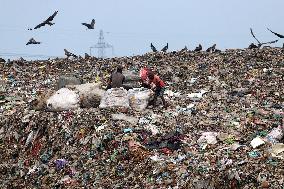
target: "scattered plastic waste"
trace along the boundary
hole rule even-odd
[[[209,188],[259,188],[263,187],[276,188],[283,188],[284,181],[283,172],[283,110],[283,64],[284,51],[280,48],[261,48],[259,49],[230,49],[220,52],[192,52],[188,50],[165,53],[150,53],[140,56],[100,59],[94,57],[66,59],[61,58],[35,61],[14,60],[7,64],[0,64],[0,150],[1,154],[0,173],[0,188]],[[142,64],[146,64],[166,82],[165,99],[169,105],[167,109],[159,107],[143,108],[138,111],[132,107],[128,91],[121,89],[105,90],[110,75],[116,68],[118,63],[123,66],[123,72],[127,77],[126,85],[136,88],[140,86],[137,76]],[[85,84],[78,85],[62,84],[64,90],[75,91],[74,108],[67,107],[59,111],[49,111],[42,107],[46,106],[46,101],[56,92],[59,78],[66,75],[73,75]],[[70,96],[62,95],[58,104],[66,101]],[[140,106],[139,97],[135,101]],[[105,108],[97,108],[100,103]],[[158,97],[157,105],[161,103]],[[186,94],[198,93],[194,95]]]

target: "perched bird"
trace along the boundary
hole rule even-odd
[[[259,47],[253,43],[251,43],[248,48],[248,49],[252,49],[257,48]]]
[[[82,25],[86,26],[88,30],[89,29],[94,29],[95,23],[95,19],[92,19],[91,24],[86,23],[82,23]]]
[[[72,56],[72,57],[76,58],[78,57],[74,54],[65,49],[64,50],[65,54],[67,57],[68,58]]]
[[[162,48],[161,50],[162,52],[166,52],[168,49],[168,42],[167,45]]]
[[[188,51],[188,49],[186,45],[181,51],[181,52]]]
[[[214,53],[220,53],[222,51],[219,49],[215,49]]]
[[[33,38],[31,38],[28,42],[27,44],[26,42],[26,45],[35,44],[40,44],[42,42],[38,42]]]
[[[267,29],[275,35],[280,38],[284,38],[284,35],[282,35],[272,31],[268,28]]]
[[[6,62],[5,59],[4,59],[0,57],[0,62]]]
[[[157,52],[157,50],[153,44],[152,45],[152,42],[150,46],[153,52]]]
[[[89,54],[85,53],[85,59],[89,59],[91,56]]]
[[[41,27],[46,25],[50,25],[51,26],[55,24],[56,23],[52,23],[53,20],[56,15],[57,15],[58,11],[55,11],[54,14],[49,17],[44,21],[35,27],[34,29],[37,29]]]
[[[22,57],[21,57],[18,59],[22,62],[27,61]]]
[[[214,46],[209,47],[206,51],[207,52],[211,52],[209,53],[215,52],[216,44],[212,45]]]
[[[202,50],[202,45],[200,43],[199,46],[195,48],[195,50],[193,51],[198,52]]]

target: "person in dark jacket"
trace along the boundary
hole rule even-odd
[[[111,74],[107,89],[114,88],[118,88],[123,87],[123,84],[125,80],[125,76],[122,73],[122,67],[120,66],[118,66],[116,72],[115,72]]]

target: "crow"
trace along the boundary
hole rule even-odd
[[[42,42],[38,42],[33,38],[31,38],[28,42],[27,44],[26,42],[26,45],[35,44],[40,44]]]
[[[199,46],[195,48],[195,50],[193,51],[198,52],[202,50],[202,45],[200,43]]]
[[[86,23],[82,23],[82,25],[86,26],[88,30],[89,29],[94,29],[95,23],[95,19],[92,19],[91,24]]]
[[[85,59],[89,59],[91,56],[89,54],[85,53]]]
[[[258,46],[253,43],[251,43],[248,48],[249,49],[260,48]]]
[[[181,48],[181,52],[188,51],[188,49],[186,45],[182,50]]]
[[[157,50],[153,44],[151,42],[151,48],[153,52],[157,52]]]
[[[0,57],[0,62],[4,62],[5,63],[6,62],[5,59],[4,59]]]
[[[216,44],[212,45],[214,46],[209,47],[206,51],[207,52],[211,52],[209,53],[215,52]]]
[[[52,23],[53,20],[56,15],[57,15],[58,11],[55,11],[54,14],[49,17],[44,21],[35,27],[34,29],[37,29],[41,27],[46,25],[50,25],[51,26],[55,24],[56,23]]]
[[[68,58],[71,56],[75,58],[76,58],[78,57],[74,54],[65,49],[64,50],[65,54],[67,57]]]
[[[279,34],[270,30],[268,27],[267,29],[275,35],[279,37],[280,38],[284,38],[284,35]]]
[[[261,43],[261,45],[272,44],[278,42],[278,40],[275,40],[273,41]]]
[[[252,28],[250,28],[251,35],[252,35],[255,40],[256,38],[257,43],[258,41],[257,48],[259,48],[263,45],[268,44],[272,44],[278,42],[278,40],[276,40],[268,42],[261,43],[255,36],[252,30]],[[252,44],[254,43],[252,43],[250,46],[254,48],[255,48]]]
[[[167,45],[162,48],[161,50],[162,52],[166,52],[168,49],[168,42]]]

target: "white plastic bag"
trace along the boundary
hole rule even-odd
[[[253,148],[256,148],[260,146],[265,144],[265,142],[259,137],[254,138],[251,142],[252,143],[250,143]]]
[[[80,102],[79,94],[67,88],[62,88],[59,90],[54,94],[47,100],[47,109],[51,111],[61,111],[66,110],[79,108],[80,104],[79,102]]]
[[[102,98],[100,103],[99,108],[105,108],[118,107],[122,107],[129,108],[129,101],[128,97],[127,90],[126,90],[122,88],[113,88],[108,90],[104,93],[104,94]]]
[[[217,138],[216,138],[218,134],[217,132],[204,132],[204,134],[203,132],[201,136],[197,141],[197,143],[200,144],[204,143],[209,144],[216,144],[217,142]]]
[[[146,109],[147,106],[152,93],[151,94],[151,90],[143,88],[133,88],[135,89],[131,89],[128,91],[128,95],[131,108],[137,111],[141,111],[145,109]]]
[[[284,127],[280,125],[277,127],[272,129],[272,131],[265,137],[272,143],[278,143],[284,136]]]
[[[68,88],[79,92],[80,99],[80,103],[81,107],[98,107],[100,103],[100,101],[102,97],[105,92],[104,90],[100,88],[101,83],[87,83],[85,84],[69,86],[68,87]]]

